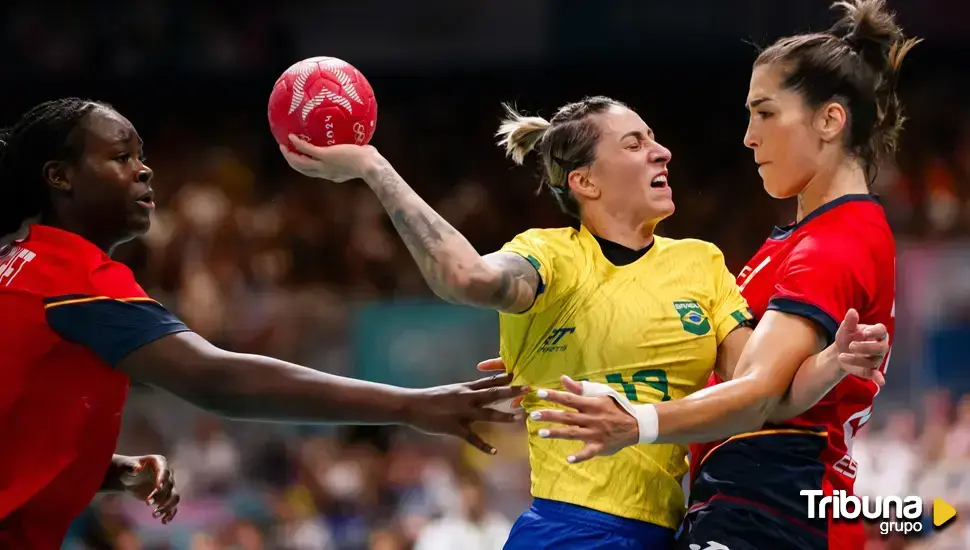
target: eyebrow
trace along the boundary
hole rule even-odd
[[[764,103],[772,100],[772,98],[766,97],[761,97],[751,101],[746,107],[751,108],[755,108]]]
[[[634,130],[627,133],[620,137],[620,141],[629,137],[634,137],[638,139],[638,140],[642,140],[644,136],[643,132],[639,130]],[[653,140],[654,133],[652,129],[648,128],[647,135]]]

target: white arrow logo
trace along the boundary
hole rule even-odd
[[[289,74],[295,74],[291,103],[288,114],[291,114],[303,105],[301,112],[301,118],[305,121],[312,110],[328,100],[346,110],[348,114],[352,114],[353,110],[352,100],[357,103],[364,105],[350,77],[344,70],[349,64],[338,59],[330,57],[314,57],[295,64],[285,71]],[[309,76],[318,66],[330,71],[338,81],[344,95],[336,94],[325,88],[321,90],[305,104],[306,94],[305,86]]]

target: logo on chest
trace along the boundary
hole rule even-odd
[[[567,344],[561,340],[567,335],[571,334],[575,331],[575,327],[554,328],[547,337],[539,349],[539,353],[558,352],[567,350]]]
[[[700,336],[709,333],[711,329],[711,323],[701,307],[694,301],[674,301],[673,305],[679,316],[683,329],[689,333]]]

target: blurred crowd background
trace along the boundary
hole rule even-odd
[[[266,101],[274,81],[293,61],[316,55],[334,55],[355,64],[372,82],[381,108],[374,143],[413,187],[483,253],[495,250],[521,230],[570,224],[548,195],[535,196],[537,165],[514,169],[492,142],[503,100],[550,117],[557,106],[585,95],[608,94],[637,109],[673,154],[669,172],[678,212],[659,229],[666,236],[703,238],[719,245],[736,273],[775,225],[790,222],[795,205],[767,198],[742,139],[746,122],[744,103],[754,46],[794,32],[825,29],[832,21],[826,0],[776,2],[769,0],[604,1],[593,7],[578,0],[492,0],[485,2],[358,0],[350,3],[153,0],[48,3],[8,0],[2,9],[2,122],[8,124],[33,103],[63,95],[88,96],[114,104],[133,121],[145,140],[160,205],[150,234],[118,251],[146,288],[204,336],[229,349],[267,354],[329,372],[417,387],[476,378],[475,363],[498,353],[496,314],[446,305],[431,294],[375,198],[365,186],[306,179],[287,168],[267,130]],[[528,504],[528,465],[522,428],[488,431],[500,455],[486,458],[457,442],[396,428],[290,427],[220,421],[157,391],[134,386],[118,452],[129,454],[164,453],[174,462],[184,502],[174,525],[160,527],[144,504],[123,497],[99,497],[73,528],[68,549],[408,550],[500,548],[511,522]],[[889,0],[908,32],[927,38],[906,60],[901,86],[909,117],[897,162],[880,167],[876,186],[899,239],[897,329],[888,378],[856,449],[862,494],[940,496],[970,515],[970,379],[966,370],[970,347],[970,47],[970,4],[957,0]],[[970,549],[970,523],[959,519],[940,535],[906,541],[874,535],[870,548]]]

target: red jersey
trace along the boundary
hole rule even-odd
[[[145,294],[127,267],[112,260],[95,245],[77,235],[46,226],[33,225],[27,238],[0,248],[0,349],[4,355],[0,367],[0,530],[0,548],[59,549],[71,521],[86,507],[100,488],[114,452],[129,384],[129,377],[111,367],[134,349],[163,336],[188,328]]]
[[[827,495],[837,489],[852,494],[857,465],[851,457],[852,440],[871,415],[873,401],[880,388],[873,382],[849,375],[809,411],[780,425],[767,426],[759,432],[738,435],[723,441],[691,446],[691,511],[701,510],[719,500],[746,503],[768,510],[827,539],[829,548],[862,548],[862,524],[822,519],[807,520],[808,499],[798,493],[803,489],[823,490]],[[826,204],[795,225],[776,229],[736,279],[756,318],[760,319],[769,309],[810,318],[824,331],[830,344],[848,308],[858,309],[861,324],[882,323],[887,327],[891,344],[894,333],[895,283],[895,241],[881,206],[871,195],[850,195]],[[712,375],[708,387],[721,381],[716,375]],[[887,359],[880,368],[885,372]]]

